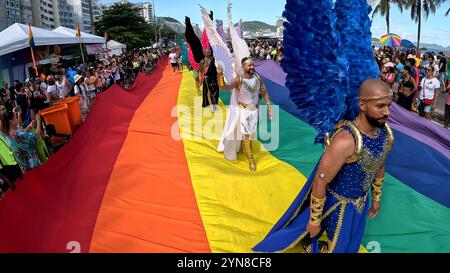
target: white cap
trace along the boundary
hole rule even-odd
[[[74,76],[74,81],[75,83],[83,77],[77,74]]]

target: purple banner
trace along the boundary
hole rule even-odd
[[[410,136],[423,143],[432,147],[441,153],[449,159],[450,159],[450,131],[440,126],[417,115],[416,113],[410,112],[393,103],[390,109],[391,111],[391,115],[388,121],[392,128]],[[262,76],[284,87],[285,83],[286,74],[277,63],[271,60],[266,60],[262,61],[256,61],[255,64],[257,72]]]

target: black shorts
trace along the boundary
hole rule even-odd
[[[179,64],[177,63],[171,63],[172,67],[175,67],[173,68],[178,67],[179,67]]]
[[[445,105],[445,117],[446,119],[450,119],[450,105],[446,104]]]
[[[18,178],[22,177],[22,173],[20,167],[17,165],[4,165],[2,169],[0,171],[9,181],[10,183],[14,183]],[[4,181],[0,179],[0,189],[4,192],[6,192],[9,188],[9,184]]]

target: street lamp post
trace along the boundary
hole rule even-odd
[[[92,4],[92,0],[88,0],[89,9],[89,13],[91,24],[91,33],[95,35],[94,17],[93,15]]]
[[[154,0],[153,1],[153,20],[155,31],[155,42],[157,42],[157,27],[156,12],[155,7]]]

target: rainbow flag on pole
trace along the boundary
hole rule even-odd
[[[29,43],[30,47],[34,48],[35,46],[34,38],[33,35],[31,26],[29,23],[29,29],[28,33],[29,39]]]
[[[81,37],[81,33],[80,29],[79,24],[77,24],[76,31],[76,37]]]
[[[36,63],[33,48],[34,50],[35,44],[34,39],[31,26],[29,23],[29,27],[28,36],[31,54],[33,65],[34,71],[35,69],[36,76],[38,76],[38,69]]]

